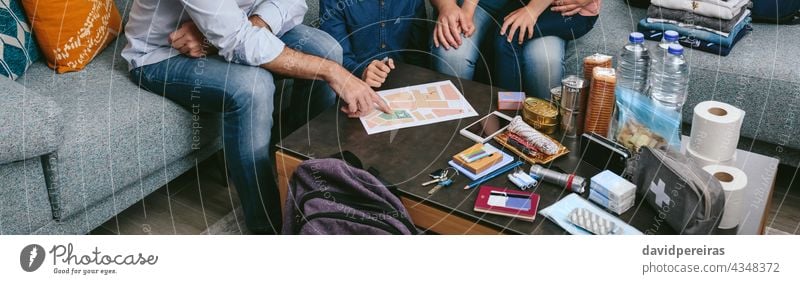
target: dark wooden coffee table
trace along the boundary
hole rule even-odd
[[[379,170],[382,178],[396,185],[403,201],[415,224],[421,228],[440,234],[564,234],[567,233],[552,222],[539,215],[533,223],[502,216],[473,212],[477,189],[466,190],[462,188],[470,181],[465,177],[459,177],[453,185],[430,196],[426,193],[431,187],[422,187],[420,183],[429,180],[428,173],[436,169],[446,167],[451,156],[475,143],[459,135],[459,130],[480,117],[496,110],[497,88],[471,81],[461,80],[416,66],[399,64],[389,77],[382,89],[388,89],[445,80],[450,80],[461,90],[480,116],[399,130],[394,133],[390,132],[368,135],[358,119],[349,119],[336,108],[329,109],[280,142],[276,154],[276,164],[282,199],[285,199],[289,179],[296,168],[304,160],[314,158],[324,158],[341,151],[347,150],[357,155],[365,165]],[[747,173],[751,181],[745,195],[746,208],[738,230],[723,231],[719,233],[762,234],[779,160],[739,150],[737,157],[737,165]],[[675,234],[674,230],[657,217],[657,212],[637,199],[637,205],[619,217],[641,231],[660,234]],[[588,178],[601,171],[580,161],[577,140],[554,135],[563,144],[574,151],[548,165]],[[549,206],[570,193],[555,185],[543,183],[534,191],[541,196],[539,209]],[[514,187],[505,177],[499,177],[486,184],[498,186]],[[588,191],[582,195],[588,198]]]

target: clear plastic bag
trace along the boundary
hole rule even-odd
[[[648,97],[632,90],[617,87],[615,94],[616,106],[614,119],[612,125],[611,138],[623,145],[634,153],[638,152],[640,148],[646,146],[657,149],[665,149],[670,148],[676,151],[680,151],[681,117],[680,109],[676,110],[662,106]]]

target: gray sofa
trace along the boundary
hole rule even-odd
[[[36,62],[22,77],[15,81],[0,76],[0,182],[0,234],[86,234],[133,204],[221,149],[219,117],[205,115],[199,120],[203,127],[196,132],[192,127],[195,121],[190,112],[166,99],[143,90],[129,80],[126,62],[118,55],[127,42],[121,35],[81,72],[57,74],[42,62]],[[117,0],[118,7],[125,16],[131,0]]]

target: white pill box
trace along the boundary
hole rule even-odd
[[[609,200],[607,196],[602,195],[599,191],[593,188],[590,188],[590,192],[589,199],[590,200],[606,208],[616,214],[621,215],[633,206],[635,202],[635,199],[633,195],[627,199],[619,201],[615,200]]]
[[[594,176],[590,180],[591,183],[590,187],[593,191],[597,191],[611,201],[622,203],[635,196],[636,186],[630,182],[608,170],[606,170]]]

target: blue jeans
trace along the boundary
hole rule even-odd
[[[594,16],[589,17],[578,15],[565,17],[548,9],[537,18],[533,39],[523,41],[522,45],[516,42],[516,37],[511,43],[507,42],[507,37],[498,35],[495,39],[495,70],[497,86],[512,91],[523,91],[529,96],[533,96],[549,100],[551,88],[559,87],[565,69],[564,62],[566,41],[579,38],[588,33],[593,27],[598,17]]]
[[[474,78],[477,63],[478,63],[482,57],[484,62],[488,62],[479,49],[483,40],[489,38],[499,30],[499,26],[488,12],[480,7],[476,7],[473,19],[475,31],[471,37],[466,37],[462,35],[462,44],[457,48],[446,49],[440,43],[440,47],[431,46],[431,50],[432,56],[431,60],[433,69],[438,72],[463,79],[470,80]],[[496,20],[502,21],[501,18]]]
[[[508,43],[505,36],[496,37],[495,64],[496,84],[501,88],[512,91],[524,91],[527,95],[549,100],[551,88],[560,86],[565,67],[564,62],[566,41],[556,36],[544,36],[525,41],[520,45],[514,41]]]
[[[485,40],[491,41],[489,46],[494,48],[490,55],[494,57],[495,65],[489,68],[491,74],[490,83],[507,90],[518,91],[524,90],[530,96],[549,98],[549,86],[559,86],[564,68],[563,64],[566,44],[564,40],[555,36],[541,37],[526,41],[521,48],[510,48],[504,37],[499,35],[499,29],[502,23],[502,18],[496,20],[484,9],[477,6],[473,19],[477,31],[470,37],[462,37],[462,44],[459,48],[446,50],[442,45],[438,48],[432,46],[432,67],[438,72],[464,79],[473,80],[477,64],[484,55],[479,48]]]
[[[247,226],[253,233],[275,233],[281,230],[281,215],[278,189],[274,178],[270,154],[273,120],[275,84],[273,74],[263,68],[229,63],[219,56],[210,56],[202,58],[191,58],[179,55],[160,62],[131,70],[131,78],[143,88],[167,98],[187,108],[204,113],[222,113],[223,143],[229,178],[237,190],[244,213]],[[325,82],[305,80],[295,80],[290,106],[287,113],[291,119],[306,121],[336,103],[336,96]],[[300,24],[280,38],[289,46],[305,53],[327,58],[342,64],[342,50],[338,43],[326,33]]]

